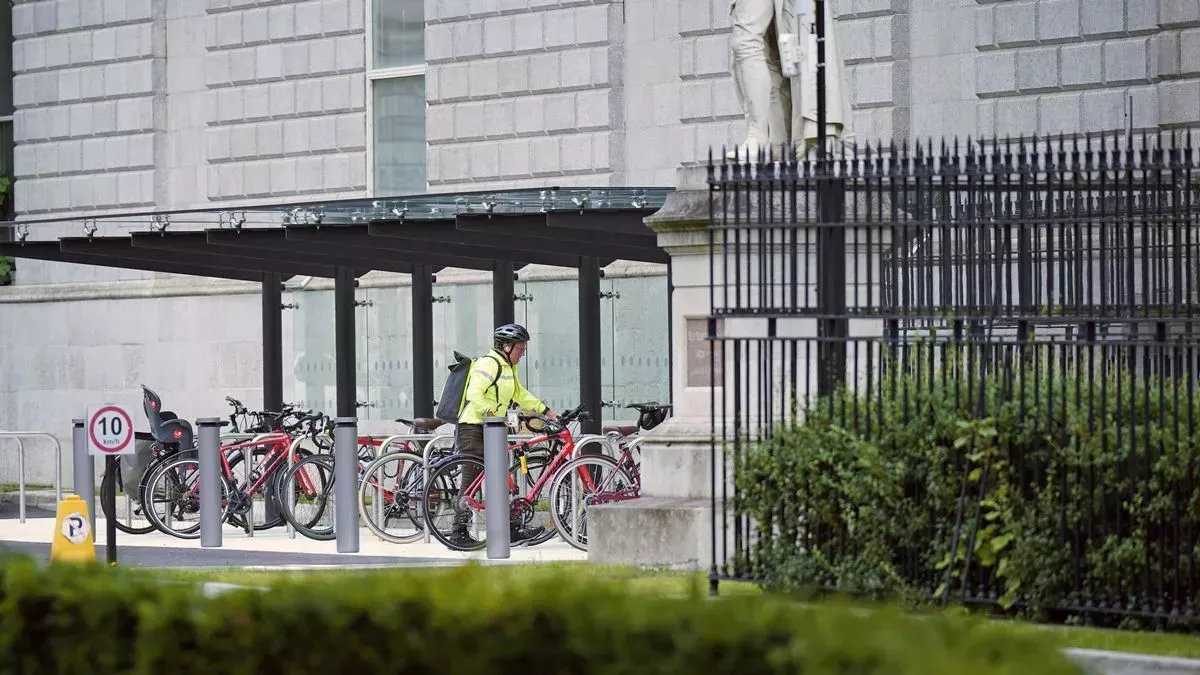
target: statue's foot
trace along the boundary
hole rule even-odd
[[[748,142],[735,147],[726,153],[726,158],[730,160],[747,161],[757,160],[759,148],[758,143]]]

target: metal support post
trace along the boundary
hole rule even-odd
[[[280,274],[266,272],[263,276],[261,292],[262,309],[263,407],[266,411],[280,411],[283,406],[282,290],[282,280]],[[272,522],[279,517],[277,505],[272,499],[266,499],[264,503],[264,522]]]
[[[582,434],[600,434],[604,417],[601,403],[603,399],[600,276],[599,261],[593,257],[580,257],[578,270],[579,364],[580,402],[591,415],[591,420],[579,423]]]
[[[484,430],[483,439],[485,484],[484,488],[487,559],[506,559],[510,557],[510,506],[508,482],[510,459],[508,448],[508,434],[507,419],[499,417],[486,417],[484,421]]]
[[[220,427],[228,423],[218,418],[203,418],[197,420],[198,432],[199,492],[199,501],[201,540],[201,547],[222,547],[222,542],[220,457]]]
[[[493,324],[497,326],[515,321],[514,296],[514,269],[512,261],[500,260],[495,260],[493,268]]]
[[[432,288],[432,270],[426,265],[414,265],[411,277],[412,337],[413,363],[412,369],[413,385],[413,417],[432,417],[434,413],[433,331]]]
[[[354,553],[359,551],[359,518],[357,496],[357,467],[358,463],[357,450],[357,418],[353,416],[336,417],[334,431],[335,453],[334,461],[335,517],[335,532],[337,553]]]
[[[356,339],[355,294],[356,281],[354,277],[354,270],[339,266],[335,271],[334,301],[336,412],[338,417],[357,417],[356,395]]]
[[[83,419],[73,419],[73,484],[75,493],[88,505],[90,517],[94,525],[98,513],[95,492],[95,469],[94,458],[90,454]]]

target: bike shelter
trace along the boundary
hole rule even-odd
[[[672,188],[543,188],[233,206],[205,209],[148,211],[0,222],[0,256],[261,283],[262,305],[263,408],[278,411],[283,405],[282,290],[285,281],[299,275],[334,279],[336,418],[348,424],[357,417],[355,295],[358,277],[375,270],[411,275],[414,417],[434,416],[433,275],[446,267],[492,271],[494,324],[514,321],[516,272],[531,264],[577,268],[580,403],[595,416],[580,429],[587,435],[601,432],[602,373],[600,269],[616,260],[659,263],[670,265],[670,259],[642,219],[658,210]],[[37,239],[39,226],[59,226],[81,224],[84,235]],[[358,528],[344,538],[339,527],[338,552],[358,551]],[[348,463],[355,461],[356,448],[345,448]],[[144,230],[129,229],[129,223],[144,223]],[[337,447],[335,457],[343,458],[343,448]]]

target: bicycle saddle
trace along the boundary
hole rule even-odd
[[[425,433],[434,431],[445,423],[441,420],[437,418],[418,417],[413,419],[398,418],[393,421],[410,426],[415,433]]]
[[[606,434],[611,433],[615,433],[621,436],[627,436],[636,433],[640,428],[636,425],[629,425],[607,424],[602,427],[602,432]]]

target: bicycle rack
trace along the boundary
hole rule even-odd
[[[54,435],[47,432],[22,432],[0,431],[0,439],[10,438],[16,441],[18,449],[19,497],[19,522],[24,524],[26,519],[25,459],[23,439],[44,438],[51,440],[55,447],[56,456],[55,473],[55,481],[56,503],[62,501],[61,478],[62,451],[60,442]],[[90,514],[93,519],[95,519],[95,514]]]

